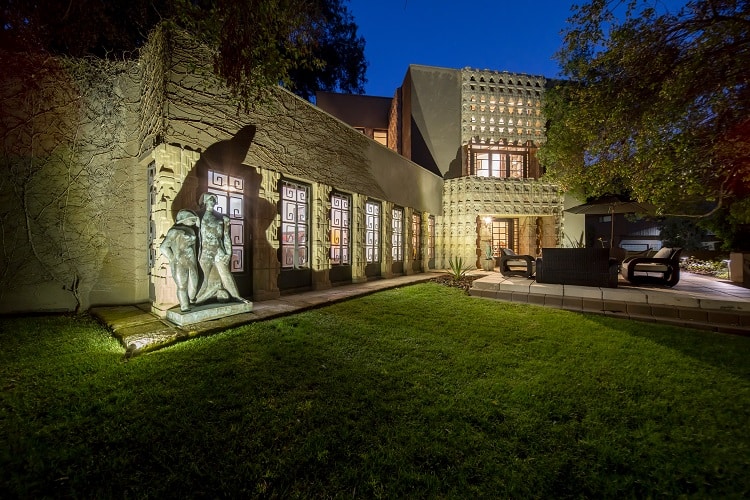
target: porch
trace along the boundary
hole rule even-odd
[[[642,321],[663,323],[724,333],[750,335],[750,289],[727,281],[705,276],[683,272],[679,283],[672,288],[645,285],[633,286],[621,278],[617,288],[608,288],[538,283],[534,280],[521,277],[505,277],[497,271],[474,281],[469,295],[507,301],[541,305],[575,311],[608,315]]]

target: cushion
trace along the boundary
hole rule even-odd
[[[656,258],[667,259],[671,257],[672,251],[674,249],[667,247],[662,247],[656,254],[651,257],[652,258]]]
[[[659,272],[664,273],[668,271],[669,267],[665,265],[661,264],[651,263],[640,263],[635,265],[634,270],[638,272]]]

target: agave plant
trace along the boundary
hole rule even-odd
[[[457,281],[465,277],[466,273],[471,269],[469,265],[465,265],[463,258],[459,256],[449,259],[449,264],[450,274],[453,279]]]

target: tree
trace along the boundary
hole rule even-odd
[[[623,1],[593,0],[575,9],[564,34],[563,46],[556,56],[567,79],[548,92],[544,110],[548,119],[547,143],[541,147],[540,156],[550,178],[586,197],[612,193],[626,193],[638,200],[655,204],[661,213],[705,218],[731,218],[733,224],[750,224],[750,5],[747,0],[693,0],[675,12],[663,8],[663,1],[631,0],[622,8]]]
[[[308,99],[318,90],[340,90],[345,92],[362,93],[365,80],[364,40],[357,34],[357,27],[342,0],[116,0],[104,2],[100,0],[40,0],[33,2],[17,0],[3,0],[0,40],[2,47],[28,51],[44,51],[54,54],[78,57],[90,55],[112,59],[135,57],[135,50],[144,44],[151,30],[159,23],[171,24],[187,30],[214,50],[214,70],[225,80],[229,87],[246,105],[258,96],[258,90],[268,85],[281,83],[296,93]]]

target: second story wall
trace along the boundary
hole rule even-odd
[[[402,87],[402,154],[431,171],[444,177],[449,176],[449,172],[461,172],[461,74],[459,70],[415,65],[410,65]]]

